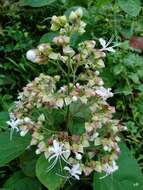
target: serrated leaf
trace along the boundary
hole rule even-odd
[[[44,186],[48,188],[48,190],[56,190],[61,189],[59,188],[63,185],[64,181],[64,178],[60,177],[58,174],[62,175],[61,173],[61,169],[59,163],[55,165],[55,167],[49,171],[47,172],[48,167],[52,164],[52,160],[49,164],[49,161],[45,159],[44,155],[41,155],[38,160],[36,166],[36,174],[39,180]]]
[[[0,167],[3,166],[7,163],[11,161],[23,153],[28,145],[29,145],[30,141],[30,137],[28,136],[22,137],[18,135],[20,134],[17,134],[13,135],[12,140],[10,140],[10,136],[9,132],[3,132],[1,133],[0,134]]]
[[[118,5],[119,3],[120,8],[128,14],[134,17],[138,15],[141,9],[141,4],[140,0],[118,0]]]
[[[100,177],[104,175],[104,174],[95,173],[94,176],[94,180],[93,187],[94,185],[94,190],[106,190],[108,189],[113,190],[117,189],[115,190],[142,190],[143,188],[143,177],[135,159],[132,157],[128,149],[125,144],[121,144],[121,154],[118,162],[119,168],[120,169],[111,175],[113,176],[108,176],[102,179],[99,179]]]
[[[20,5],[23,6],[39,7],[40,7],[44,6],[49,5],[55,2],[57,0],[20,0]]]

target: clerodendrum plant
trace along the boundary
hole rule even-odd
[[[56,175],[62,176],[65,180],[72,178],[79,180],[82,175],[89,176],[93,171],[106,173],[102,177],[109,175],[118,169],[116,162],[120,153],[120,149],[118,143],[120,140],[118,133],[125,128],[120,124],[118,120],[113,119],[112,115],[115,111],[114,107],[111,107],[106,101],[108,98],[113,96],[111,89],[104,88],[104,84],[102,79],[98,70],[104,67],[104,63],[102,59],[106,56],[105,52],[107,51],[114,52],[113,46],[109,47],[111,40],[107,43],[101,38],[98,40],[102,47],[99,49],[95,48],[96,42],[92,40],[86,41],[79,43],[76,49],[73,49],[71,45],[71,37],[75,34],[82,35],[85,31],[85,24],[81,19],[83,13],[80,8],[75,11],[72,11],[68,17],[64,16],[53,16],[51,22],[51,31],[57,31],[59,35],[56,36],[51,43],[40,44],[36,49],[29,50],[26,55],[27,59],[35,63],[42,64],[53,64],[57,66],[57,70],[62,74],[55,76],[50,76],[42,74],[27,85],[19,95],[15,107],[10,114],[11,118],[7,123],[11,126],[12,129],[19,131],[21,136],[25,136],[27,133],[31,133],[32,138],[30,146],[36,146],[36,154],[44,154],[45,157],[49,165],[44,171],[48,173],[54,170]],[[60,164],[60,170],[56,171],[55,170],[57,164]]]

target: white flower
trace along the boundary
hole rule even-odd
[[[49,163],[52,159],[56,158],[55,159],[52,164],[48,167],[47,172],[48,172],[55,166],[59,159],[60,161],[61,159],[68,164],[69,164],[67,160],[69,158],[70,154],[70,150],[66,150],[64,147],[64,144],[60,144],[57,140],[53,140],[53,146],[51,147],[49,147],[49,158],[48,156]]]
[[[119,169],[119,168],[114,160],[112,163],[112,165],[107,164],[109,163],[104,164],[103,169],[103,171],[107,174],[104,176],[99,178],[102,179],[108,176],[109,175],[110,175],[114,172]]]
[[[113,93],[109,91],[111,91],[111,88],[109,88],[107,89],[102,86],[100,87],[94,92],[98,93],[96,94],[100,96],[105,100],[108,98],[113,96]]]
[[[104,171],[106,172],[106,174],[110,175],[111,174],[115,171],[118,170],[118,167],[115,161],[113,161],[112,164],[112,166],[109,166],[107,163],[104,167]]]
[[[28,51],[27,50],[26,57],[27,59],[32,62],[36,62],[37,56],[37,50],[36,49],[32,49]]]
[[[99,41],[102,47],[103,48],[99,50],[101,51],[105,51],[114,52],[116,51],[112,48],[114,47],[116,46],[110,46],[109,48],[110,43],[111,45],[112,39],[112,38],[108,41],[110,42],[105,43],[107,42],[102,38],[99,38]]]
[[[77,179],[78,180],[81,178],[78,176],[82,174],[80,173],[82,173],[80,169],[80,165],[78,164],[74,165],[73,164],[72,168],[67,167],[67,166],[63,168],[70,173],[71,177],[73,177]]]
[[[18,119],[12,114],[10,114],[10,120],[6,122],[14,131],[15,128],[18,133],[19,129],[18,126],[22,124],[24,122],[22,120]]]

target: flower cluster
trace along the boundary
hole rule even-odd
[[[78,44],[76,48],[72,48],[71,41],[72,35],[76,33],[80,35],[84,33],[86,24],[81,20],[83,13],[80,8],[75,11],[72,11],[68,17],[64,16],[53,16],[51,23],[51,31],[59,31],[59,35],[53,38],[52,42],[41,44],[35,49],[29,50],[26,55],[27,59],[35,63],[55,64],[61,74],[54,77],[42,74],[27,85],[19,95],[14,109],[10,115],[11,119],[7,123],[14,129],[20,131],[20,135],[23,136],[30,132],[32,139],[29,146],[36,145],[36,154],[44,153],[46,160],[50,163],[47,172],[49,172],[55,167],[58,162],[62,162],[62,166],[65,172],[65,176],[68,178],[75,178],[79,180],[82,174],[88,176],[94,171],[99,172],[103,172],[107,175],[109,175],[118,169],[116,162],[120,153],[120,149],[118,143],[120,141],[119,132],[123,130],[124,128],[119,121],[113,118],[114,108],[109,105],[106,100],[113,95],[110,88],[106,89],[103,85],[105,84],[100,76],[99,69],[104,67],[103,59],[106,55],[106,51],[114,52],[113,47],[109,47],[111,42],[107,43],[103,39],[99,38],[99,42],[102,47],[99,49],[95,48],[96,44],[94,40],[83,41]],[[63,84],[60,79],[64,77],[67,82]]]

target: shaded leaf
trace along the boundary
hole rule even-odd
[[[28,136],[22,137],[17,134],[13,135],[13,137],[11,141],[10,138],[10,133],[8,132],[3,132],[1,133],[0,134],[0,167],[3,166],[7,163],[11,161],[23,153],[29,144],[30,142],[30,137]]]
[[[25,178],[18,180],[16,184],[15,183],[15,187],[14,190],[42,190],[42,187],[38,180],[37,180],[33,178],[32,178],[28,177],[30,178],[26,177]]]
[[[8,177],[8,179],[4,185],[4,188],[9,188],[14,189],[15,185],[16,184],[18,180],[22,179],[24,176],[22,172],[20,171],[15,172],[12,176],[11,175],[9,179]]]
[[[49,5],[55,2],[57,0],[20,0],[20,5],[23,6],[39,7],[40,7],[44,6]]]
[[[55,167],[51,170],[48,172],[47,171],[48,167],[52,164],[52,160],[49,164],[48,160],[45,159],[44,155],[41,155],[38,160],[36,166],[36,174],[40,182],[46,187],[50,190],[56,190],[60,189],[60,188],[63,184],[64,182],[64,178],[61,177],[57,174],[63,175],[65,174],[61,174],[61,169],[59,163],[55,165]]]
[[[85,131],[85,121],[83,119],[79,118],[75,118],[69,123],[68,127],[72,135],[82,135]]]
[[[138,15],[141,9],[141,5],[140,0],[118,0],[118,5],[119,3],[120,8],[128,14],[132,16],[133,16],[133,17]]]
[[[9,113],[7,112],[0,112],[0,128],[3,128],[7,127],[6,121],[10,120],[9,119]]]
[[[142,190],[143,188],[143,177],[135,159],[132,157],[128,149],[125,144],[121,144],[121,154],[118,162],[119,168],[120,169],[112,174],[114,175],[106,177],[102,179],[99,179],[100,177],[104,175],[104,174],[95,173],[94,176],[94,180],[93,187],[94,185],[94,190],[106,190],[108,189],[113,190],[117,189],[115,190]]]
[[[27,150],[25,153],[20,156],[20,166],[23,172],[26,176],[33,177],[36,175],[35,172],[36,166],[37,156],[35,155],[35,151],[33,151],[30,149],[31,150]]]
[[[51,43],[54,37],[58,36],[59,33],[57,32],[49,32],[45,34],[41,37],[40,42],[41,43]]]

